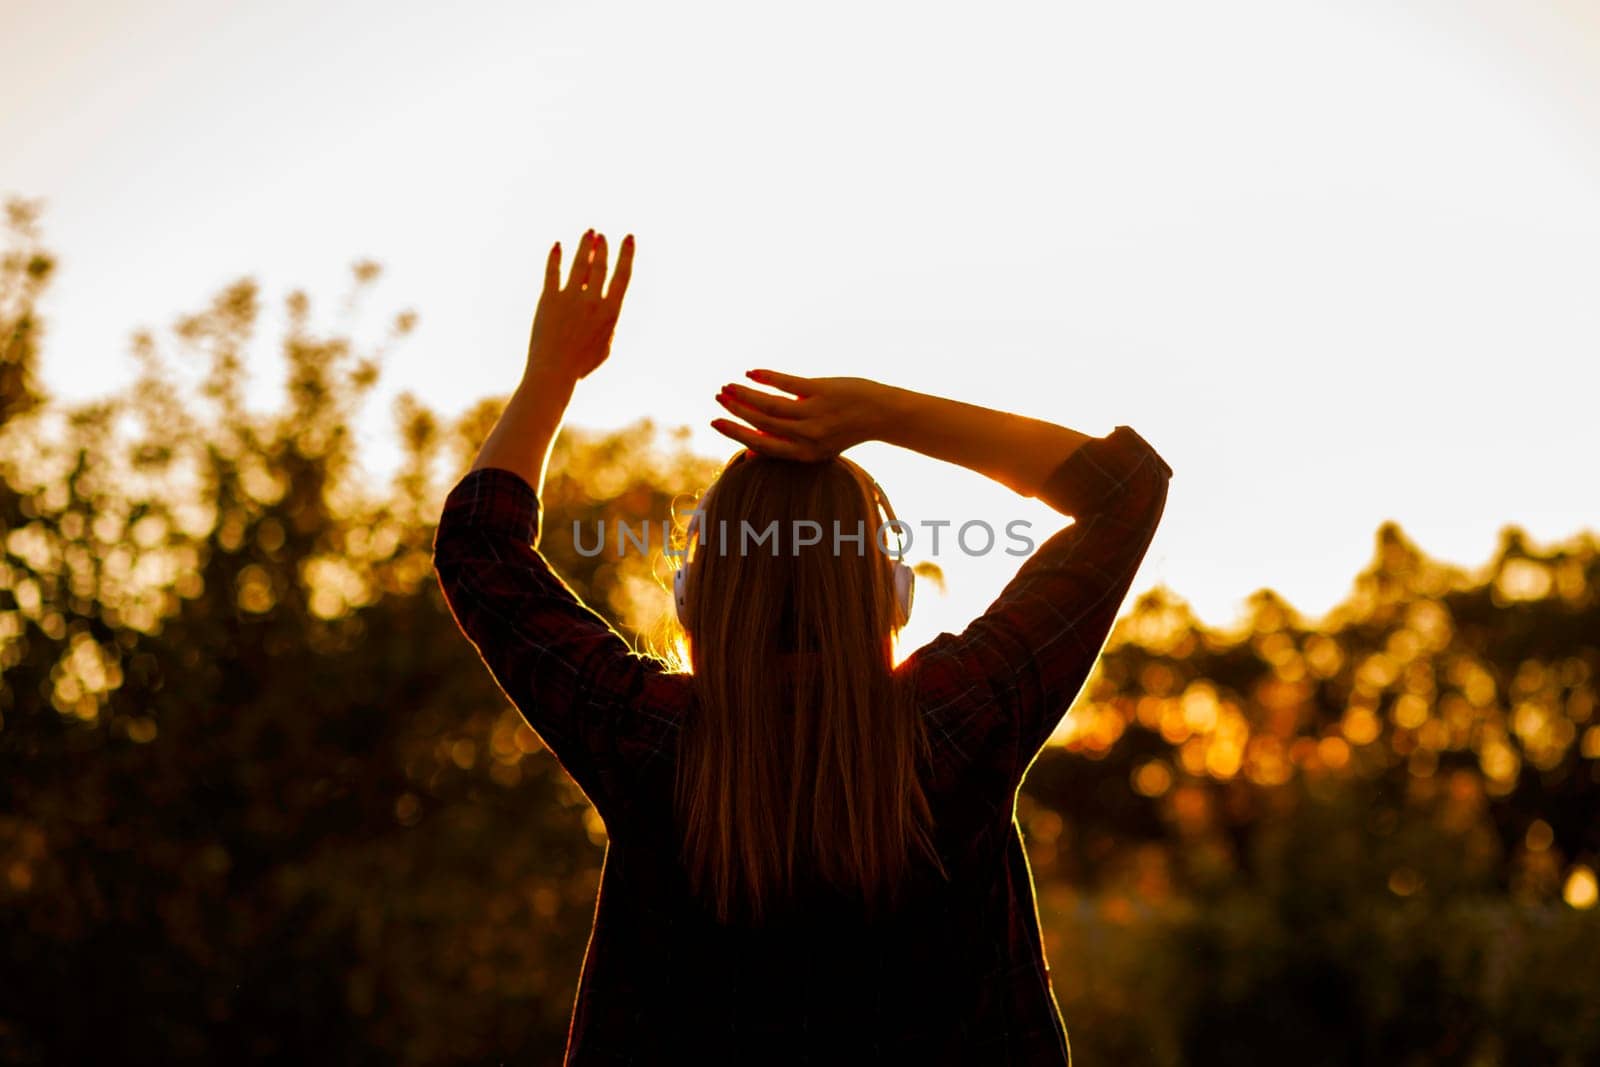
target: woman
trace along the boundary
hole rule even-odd
[[[499,683],[605,820],[608,842],[597,908],[568,1038],[567,1063],[839,1063],[1066,1064],[1071,1053],[1051,988],[1014,801],[1025,771],[1081,688],[1114,622],[1163,511],[1172,468],[1127,425],[1099,438],[1040,421],[851,378],[810,379],[761,370],[749,376],[777,393],[732,383],[717,398],[734,417],[712,424],[743,446],[708,492],[696,523],[701,535],[680,589],[693,672],[679,672],[638,653],[572,594],[539,554],[540,492],[551,444],[577,382],[605,361],[633,264],[634,238],[625,238],[608,291],[606,238],[586,232],[563,289],[559,242],[551,250],[523,378],[468,474],[449,493],[437,531],[433,563],[455,618]],[[894,668],[890,642],[908,607],[889,557],[846,540],[729,551],[709,535],[723,523],[784,531],[799,521],[877,531],[885,504],[870,477],[838,453],[865,440],[882,440],[978,471],[1077,520],[1041,544],[987,612],[958,635],[943,633]]]

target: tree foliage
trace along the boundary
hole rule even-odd
[[[37,299],[51,271],[27,208],[21,205],[0,285],[5,346],[0,506],[5,552],[1,584],[0,905],[5,997],[0,1002],[0,1061],[97,1062],[113,1049],[136,1059],[476,1064],[500,1056],[542,1061],[560,1046],[593,904],[604,832],[453,626],[430,570],[431,527],[445,491],[434,471],[463,472],[501,403],[489,399],[449,426],[412,395],[395,405],[405,462],[381,499],[363,490],[348,425],[376,378],[384,346],[410,329],[404,313],[377,346],[318,329],[306,295],[288,297],[283,408],[263,415],[244,406],[243,377],[262,303],[251,280],[232,283],[163,338],[136,337],[137,383],[106,401],[67,409],[39,394]],[[637,522],[667,514],[669,495],[701,489],[713,468],[642,424],[615,434],[565,433],[558,443],[546,525],[596,518]],[[616,618],[642,620],[650,561],[562,560],[577,587]],[[352,281],[363,290],[378,274],[363,263]],[[196,363],[199,382],[184,389],[180,371]]]
[[[450,421],[407,393],[393,409],[404,462],[380,493],[363,474],[348,427],[416,316],[402,311],[375,342],[321,326],[305,293],[287,298],[282,406],[264,414],[244,404],[244,370],[260,338],[262,294],[245,278],[160,335],[134,337],[135,384],[93,404],[61,405],[42,392],[40,299],[53,273],[31,205],[12,203],[0,298],[0,1063],[175,1061],[402,1063],[558,1062],[597,886],[604,829],[457,633],[430,572],[433,519],[503,403],[491,397]],[[1238,630],[1211,631],[1164,588],[1135,602],[1052,748],[1037,760],[1018,808],[1036,874],[1058,996],[1084,1063],[1580,1063],[1600,1056],[1596,867],[1600,554],[1592,536],[1538,552],[1513,528],[1487,570],[1472,575],[1425,558],[1389,523],[1345,605],[1313,624],[1265,589]],[[563,433],[546,490],[546,529],[658,521],[715,472],[676,436],[642,422],[618,433]],[[646,637],[666,605],[660,556],[583,555],[557,537],[547,547],[568,583],[633,638]],[[367,262],[352,271],[352,297],[368,292],[381,272]]]

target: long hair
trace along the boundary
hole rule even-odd
[[[699,707],[680,738],[676,799],[684,859],[693,887],[722,920],[760,921],[771,905],[793,897],[802,885],[845,890],[872,908],[895,898],[918,854],[939,865],[931,834],[931,813],[918,771],[929,745],[921,719],[892,668],[896,622],[891,559],[875,546],[880,517],[872,478],[843,457],[815,463],[780,460],[744,450],[731,459],[702,502],[687,589],[689,658]],[[820,526],[820,542],[801,545],[816,535],[804,519]]]

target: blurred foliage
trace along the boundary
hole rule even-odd
[[[412,395],[395,404],[405,461],[384,499],[366,498],[347,428],[388,344],[412,326],[409,312],[373,347],[315,329],[309,299],[292,294],[282,348],[288,379],[283,409],[265,417],[243,406],[243,372],[261,308],[255,284],[240,280],[170,331],[178,367],[155,336],[136,337],[137,383],[108,401],[65,409],[39,394],[37,300],[52,269],[27,205],[14,205],[12,243],[1,270],[0,528],[5,550],[0,599],[0,1063],[95,1063],[112,1053],[136,1061],[411,1063],[548,1062],[562,1043],[594,903],[604,831],[459,636],[430,571],[431,530],[445,491],[434,468],[462,473],[504,400],[486,401],[449,426]],[[668,514],[669,492],[697,493],[715,470],[642,423],[613,435],[562,434],[547,497],[546,529],[579,520],[640,521]],[[644,629],[650,561],[628,558],[558,559],[564,574],[599,607]],[[356,266],[357,291],[377,280],[375,267]],[[198,383],[180,389],[181,370],[196,363]]]
[[[136,383],[103,401],[67,407],[42,394],[39,301],[53,273],[32,206],[14,201],[0,277],[0,539],[0,1063],[231,1061],[437,1064],[559,1061],[603,856],[603,829],[457,633],[429,571],[432,520],[504,402],[490,398],[449,423],[408,394],[394,405],[404,463],[383,494],[370,494],[347,428],[415,314],[403,311],[376,343],[319,327],[304,293],[288,297],[283,407],[266,415],[244,406],[244,371],[262,312],[257,286],[242,279],[161,336],[135,336]],[[1472,575],[1425,558],[1389,523],[1345,605],[1313,624],[1266,590],[1234,631],[1207,629],[1165,588],[1138,597],[1019,801],[1058,993],[1080,1063],[1579,1064],[1600,1061],[1600,910],[1594,908],[1600,751],[1597,546],[1592,536],[1538,552],[1510,528],[1488,569]],[[547,487],[545,528],[656,521],[710,481],[716,466],[645,422],[613,434],[563,433]],[[583,556],[555,537],[547,549],[572,587],[635,638],[649,636],[667,603],[661,553]],[[357,263],[348,308],[382,273]]]
[[[1595,906],[1600,853],[1600,701],[1600,544],[1591,532],[1539,552],[1516,527],[1505,528],[1493,559],[1475,574],[1428,559],[1390,522],[1347,599],[1321,620],[1307,621],[1268,589],[1254,594],[1238,627],[1220,632],[1201,625],[1172,591],[1159,587],[1137,598],[1108,641],[1107,650],[1051,747],[1034,763],[1020,805],[1063,1016],[1086,1063],[1585,1064],[1600,1062],[1600,915]]]

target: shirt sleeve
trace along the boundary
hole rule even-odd
[[[542,510],[536,492],[523,477],[505,469],[484,466],[467,473],[447,495],[433,544],[433,566],[452,615],[502,690],[607,822],[622,807],[630,767],[659,754],[670,741],[670,719],[650,709],[662,703],[660,689],[668,675],[658,661],[637,652],[557,576],[537,548]]]
[[[960,634],[942,633],[910,656],[902,668],[911,672],[930,733],[947,760],[982,762],[1014,788],[1076,697],[1101,652],[1163,514],[1172,467],[1131,427],[1118,425],[1110,434],[1081,443],[1050,476],[1038,497],[1076,521],[1047,539],[1020,568],[993,605]]]

